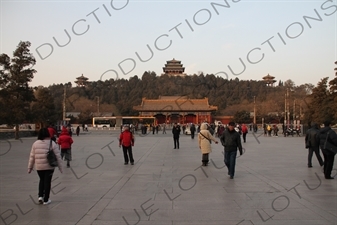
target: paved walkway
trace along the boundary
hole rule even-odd
[[[124,165],[122,153],[117,141],[118,131],[91,131],[74,138],[72,168],[65,168],[62,175],[58,170],[54,173],[50,205],[37,205],[38,176],[35,172],[27,175],[27,167],[30,148],[36,138],[24,138],[20,140],[0,141],[0,224],[61,225],[134,225],[237,225],[285,225],[328,225],[337,224],[337,170],[333,171],[334,180],[325,180],[315,157],[313,157],[313,168],[307,168],[307,151],[304,147],[304,137],[267,137],[249,134],[247,143],[243,143],[245,154],[238,158],[234,180],[229,179],[223,162],[222,145],[212,144],[213,150],[210,156],[211,162],[208,167],[201,167],[201,154],[197,144],[197,139],[192,140],[189,136],[182,135],[180,139],[180,149],[173,149],[173,142],[171,133],[157,135],[137,136],[134,151],[135,165]]]

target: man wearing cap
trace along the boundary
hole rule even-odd
[[[239,150],[241,156],[243,154],[242,152],[242,148],[240,135],[239,133],[235,131],[235,124],[234,122],[230,122],[227,129],[225,130],[220,138],[221,142],[224,147],[224,162],[228,169],[228,175],[230,175],[230,179],[234,178],[237,150]]]
[[[124,165],[127,165],[130,160],[131,165],[134,165],[134,162],[132,150],[132,146],[134,146],[134,137],[132,133],[130,132],[129,128],[130,127],[126,125],[124,126],[124,130],[125,131],[121,132],[119,140],[119,147],[123,146],[121,147],[123,148],[124,162],[125,160]]]
[[[333,149],[337,149],[337,134],[331,128],[331,122],[329,121],[325,121],[324,124],[324,128],[321,128],[318,137],[318,142],[323,153],[324,159],[324,171],[325,179],[335,179],[331,175],[334,163],[334,158],[336,154],[337,153],[330,148],[329,150],[328,147],[333,147]]]

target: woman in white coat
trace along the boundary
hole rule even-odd
[[[217,145],[218,143],[218,142],[211,134],[208,130],[208,124],[206,123],[202,123],[200,127],[200,131],[198,134],[198,139],[199,147],[201,151],[202,155],[202,166],[207,166],[207,165],[209,161],[209,154],[212,150],[211,149],[211,143],[212,139]]]
[[[47,159],[47,153],[49,149],[50,144],[52,144],[52,148],[57,158],[58,164],[58,168],[62,174],[62,163],[59,148],[57,144],[53,141],[51,141],[50,135],[47,128],[43,128],[39,130],[38,136],[38,140],[33,143],[30,154],[29,158],[28,169],[28,173],[32,173],[31,172],[35,166],[37,172],[40,179],[39,184],[38,199],[38,203],[47,205],[51,203],[51,200],[49,199],[51,187],[51,182],[54,171],[54,167],[50,166]]]

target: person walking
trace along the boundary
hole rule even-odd
[[[326,148],[329,146],[333,146],[336,150],[337,148],[337,134],[331,128],[331,122],[329,121],[325,121],[324,124],[324,128],[320,129],[320,131],[318,137],[319,144],[321,149],[323,153],[324,161],[324,173],[325,179],[335,179],[331,175],[334,163],[334,158],[336,154],[337,153],[330,150]]]
[[[61,148],[61,158],[66,161],[67,161],[67,168],[70,168],[70,161],[72,161],[72,157],[71,146],[73,144],[73,140],[69,133],[68,129],[65,127],[63,127],[60,135],[58,141],[57,141]]]
[[[63,172],[62,167],[61,161],[60,152],[56,143],[52,141],[48,130],[47,128],[41,128],[38,133],[38,140],[33,143],[30,153],[29,157],[28,168],[29,175],[33,170],[34,166],[39,176],[38,196],[38,200],[39,204],[43,204],[46,205],[51,203],[50,197],[51,185],[52,178],[55,168],[49,165],[47,157],[47,152],[49,151],[49,147],[55,154],[58,162],[58,167],[61,173]]]
[[[163,134],[166,134],[166,124],[164,122],[163,127]]]
[[[273,132],[274,130],[274,136],[277,137],[278,137],[278,133],[279,129],[277,124],[275,124],[274,127]]]
[[[198,135],[198,139],[199,147],[201,151],[202,155],[202,166],[207,166],[209,161],[209,153],[211,153],[212,152],[211,147],[211,143],[212,139],[217,145],[218,143],[218,142],[209,131],[208,129],[208,125],[206,123],[202,123],[201,126],[200,131]]]
[[[76,135],[79,136],[80,130],[80,126],[77,126],[76,131]]]
[[[244,143],[246,143],[246,138],[248,131],[248,129],[246,125],[244,124],[242,124],[241,131],[242,131],[242,135]]]
[[[174,123],[174,125],[172,129],[173,138],[174,142],[174,149],[178,148],[179,150],[179,138],[181,130],[179,125],[176,124],[178,123]]]
[[[124,126],[124,131],[120,134],[119,143],[119,147],[121,147],[122,146],[124,158],[124,165],[127,165],[129,162],[130,160],[131,165],[134,165],[134,160],[133,155],[132,148],[134,145],[134,140],[135,142],[134,135],[130,132],[129,127],[130,126]]]
[[[191,139],[194,139],[196,128],[194,124],[192,122],[190,129],[191,135]]]
[[[311,168],[312,166],[312,158],[314,152],[321,167],[325,166],[324,165],[324,163],[320,154],[319,145],[319,144],[317,140],[317,136],[319,133],[318,125],[316,123],[312,123],[312,127],[307,131],[305,138],[306,147],[308,148],[308,165],[307,163],[308,168]]]
[[[47,129],[48,129],[49,134],[51,139],[55,142],[56,142],[57,133],[56,129],[55,129],[53,124],[50,124]]]
[[[234,179],[235,170],[236,158],[237,154],[237,150],[239,150],[241,156],[243,154],[242,149],[240,134],[234,130],[235,124],[234,122],[229,122],[228,127],[223,133],[220,139],[222,144],[224,147],[224,162],[228,169],[228,175],[230,175],[230,179]]]

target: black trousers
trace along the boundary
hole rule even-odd
[[[174,146],[175,150],[177,147],[179,150],[179,137],[173,137],[174,141]]]
[[[209,153],[205,153],[207,154],[202,154],[202,163],[203,165],[207,165],[209,161]]]
[[[314,152],[320,165],[321,166],[325,165],[324,164],[324,163],[321,156],[320,157],[319,147],[312,147],[308,149],[308,166],[312,166],[312,160],[313,154]]]
[[[196,132],[191,132],[191,138],[194,139],[195,133]]]
[[[129,146],[123,146],[122,144],[124,158],[124,162],[127,163],[130,161],[132,163],[134,162],[132,150],[132,146],[131,145]]]
[[[247,133],[243,133],[243,141],[246,142],[246,137]]]
[[[39,188],[38,197],[42,197],[44,198],[44,202],[46,202],[49,200],[50,194],[52,177],[54,172],[54,170],[38,170],[37,172],[40,179],[39,184]]]
[[[331,152],[331,151],[324,149],[322,149],[323,154],[324,158],[324,172],[325,178],[330,178],[331,176],[331,174],[333,167],[335,155],[336,154]]]

